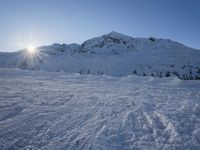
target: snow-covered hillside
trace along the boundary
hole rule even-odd
[[[134,38],[115,32],[111,32],[111,33],[85,41],[82,45],[74,44],[55,44],[48,46],[37,47],[38,54],[34,56],[29,56],[25,49],[14,53],[0,53],[0,68],[18,68],[32,70],[60,71],[64,71],[70,73],[93,74],[97,74],[101,75],[103,74],[117,76],[124,76],[133,74],[141,76],[148,76],[163,77],[176,76],[182,79],[200,79],[200,50],[189,48],[179,43],[166,39],[157,39],[152,37],[148,38]]]
[[[161,78],[130,76],[123,77],[83,75],[77,74],[67,74],[63,72],[52,72],[52,73],[41,71],[36,72],[30,71],[0,69],[0,150],[16,149],[47,150],[130,150],[134,149],[141,150],[155,150],[159,149],[168,150],[181,150],[185,149],[192,150],[200,150],[200,81],[183,81],[177,78],[172,77],[159,79]]]

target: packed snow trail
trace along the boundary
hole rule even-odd
[[[153,149],[200,149],[200,81],[182,81],[176,78],[163,78],[163,79],[148,77],[129,76],[120,78],[108,76],[99,76],[59,73],[35,72],[0,69],[0,150],[12,149],[55,150],[59,149],[76,150],[110,150]]]

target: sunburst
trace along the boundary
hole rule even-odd
[[[27,53],[31,55],[35,55],[37,52],[37,50],[34,46],[30,45],[27,49]]]
[[[43,55],[40,51],[40,49],[35,47],[32,45],[31,45],[29,46],[25,49],[24,50],[22,54],[21,52],[20,58],[21,62],[20,60],[20,66],[25,69],[32,69],[38,66],[36,65],[43,59]]]

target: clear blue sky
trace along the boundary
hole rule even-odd
[[[111,31],[115,31],[135,37],[147,37],[152,36],[160,38],[168,38],[175,40],[191,47],[200,49],[200,0],[0,0],[0,51],[13,51],[32,45],[36,46],[43,45],[47,45],[55,43],[80,43],[87,39],[107,33]]]

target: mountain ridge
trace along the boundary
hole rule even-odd
[[[0,52],[0,68],[17,68],[31,70],[61,71],[64,71],[69,73],[92,74],[96,74],[100,75],[104,74],[116,76],[121,76],[135,74],[133,75],[145,76],[164,77],[175,76],[185,80],[200,80],[200,51],[196,49],[190,48],[180,43],[167,39],[160,39],[152,37],[146,38],[135,38],[119,33],[112,31],[112,32],[85,41],[81,44],[71,43],[73,44],[61,44],[55,43],[51,45],[38,47],[36,55],[29,55],[25,49],[16,52],[6,53]]]

